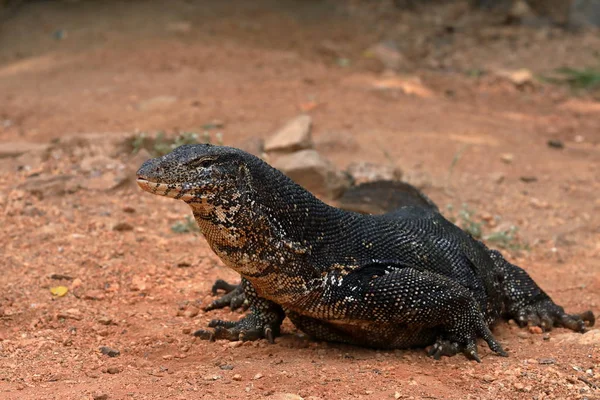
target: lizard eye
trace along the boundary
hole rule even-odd
[[[203,157],[196,160],[194,160],[190,162],[190,166],[193,168],[201,169],[202,168],[206,168],[212,164],[212,162],[216,159],[213,157]]]

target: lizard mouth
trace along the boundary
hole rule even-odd
[[[168,183],[153,182],[148,180],[144,178],[138,177],[136,182],[141,189],[150,193],[157,195],[183,200],[191,200],[194,196],[190,191],[185,189],[185,185],[173,183],[166,184]]]

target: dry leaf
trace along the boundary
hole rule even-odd
[[[61,297],[67,294],[68,290],[69,290],[68,287],[64,286],[55,286],[57,287],[52,287],[50,288],[50,292],[55,296]]]

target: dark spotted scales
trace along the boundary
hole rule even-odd
[[[327,205],[258,158],[235,148],[207,145],[185,145],[162,157],[146,161],[137,173],[140,188],[152,193],[182,200],[189,204],[200,229],[211,247],[224,263],[242,275],[242,289],[221,282],[214,287],[230,291],[230,297],[221,303],[236,301],[243,289],[250,313],[238,322],[212,320],[209,326],[215,330],[200,330],[195,335],[207,339],[251,340],[266,338],[271,341],[279,335],[281,322],[286,316],[302,331],[317,339],[380,348],[402,348],[433,345],[429,353],[436,358],[462,352],[470,358],[478,360],[476,340],[481,337],[496,354],[507,355],[489,330],[500,318],[514,318],[519,324],[540,326],[547,331],[557,325],[581,332],[594,323],[594,315],[589,311],[579,315],[569,315],[549,298],[522,269],[506,261],[500,253],[491,250],[448,221],[436,211],[422,207],[404,207],[387,214],[376,216],[345,211]]]

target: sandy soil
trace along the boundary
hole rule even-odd
[[[508,257],[528,270],[541,286],[568,311],[598,310],[600,303],[600,197],[600,103],[562,87],[532,81],[520,86],[492,71],[525,67],[540,75],[564,64],[593,62],[590,46],[599,44],[598,34],[565,35],[551,29],[531,30],[515,27],[481,28],[481,16],[463,17],[459,8],[440,7],[423,18],[411,13],[381,17],[381,9],[358,4],[345,12],[327,2],[242,2],[132,2],[41,2],[27,5],[5,19],[0,27],[0,136],[3,147],[18,141],[41,147],[23,156],[0,158],[0,272],[0,399],[116,399],[261,398],[554,399],[599,398],[600,332],[594,329],[582,336],[559,328],[546,334],[504,323],[494,330],[511,357],[497,358],[481,345],[481,365],[459,356],[434,362],[420,349],[389,352],[309,341],[286,322],[283,336],[272,346],[262,341],[250,343],[202,342],[188,334],[214,318],[237,319],[242,314],[225,310],[204,313],[200,308],[211,300],[210,287],[215,278],[235,279],[196,233],[174,233],[170,227],[190,213],[185,204],[144,194],[133,183],[134,172],[145,158],[120,146],[136,132],[201,131],[203,125],[219,119],[225,144],[246,147],[252,138],[265,138],[286,120],[305,110],[313,117],[316,148],[342,168],[354,161],[391,161],[403,169],[407,180],[419,185],[452,216],[466,204],[487,234],[514,225],[520,227]],[[370,45],[392,37],[406,56],[398,75],[382,74],[383,66],[364,52]],[[68,286],[66,296],[52,296],[51,287]],[[120,351],[115,358],[99,352],[103,345]],[[563,141],[562,150],[547,146],[550,139]]]

